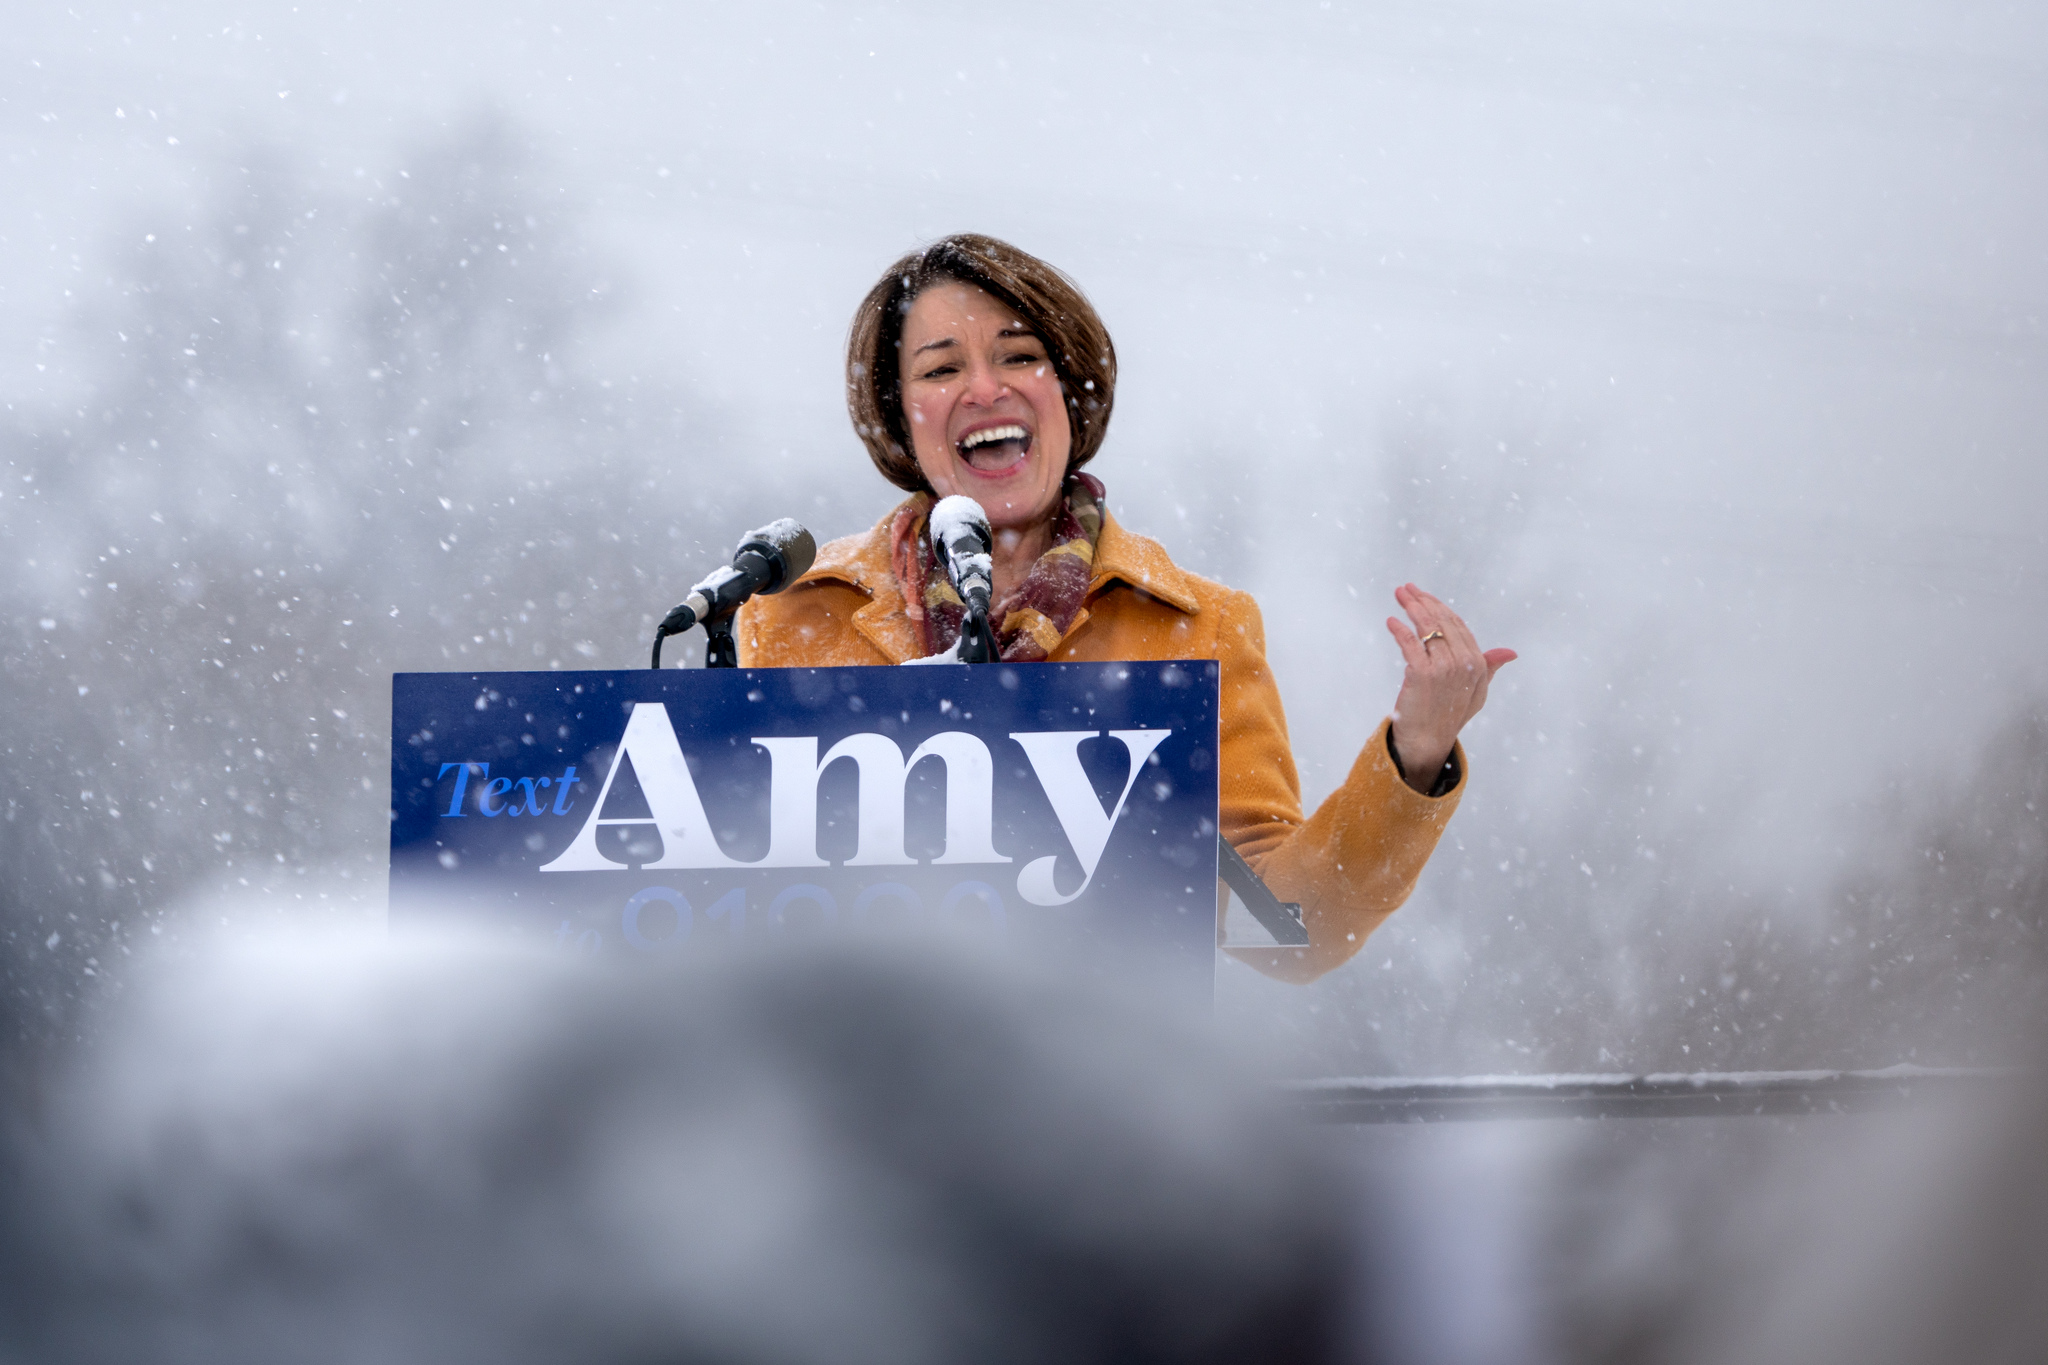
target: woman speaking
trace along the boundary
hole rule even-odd
[[[852,423],[881,475],[911,495],[868,532],[824,545],[810,571],[779,595],[752,597],[741,611],[737,633],[741,667],[804,667],[901,663],[953,649],[966,611],[932,549],[925,522],[936,497],[964,494],[985,508],[994,534],[991,624],[1004,662],[1217,659],[1220,663],[1220,831],[1281,898],[1302,904],[1310,946],[1228,949],[1271,976],[1306,982],[1343,963],[1409,894],[1462,793],[1465,760],[1456,736],[1483,704],[1492,674],[1516,655],[1509,649],[1481,651],[1466,624],[1442,602],[1410,583],[1395,593],[1412,624],[1387,619],[1407,667],[1392,714],[1367,741],[1344,783],[1306,820],[1279,695],[1265,659],[1262,617],[1251,596],[1178,569],[1158,543],[1124,529],[1106,510],[1103,483],[1081,470],[1100,450],[1112,410],[1117,363],[1107,329],[1077,287],[1049,264],[994,238],[958,233],[894,263],[861,304],[849,337],[847,380]]]

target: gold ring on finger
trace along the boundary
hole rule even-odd
[[[1443,631],[1437,629],[1422,637],[1420,643],[1426,648],[1431,641],[1446,638]]]

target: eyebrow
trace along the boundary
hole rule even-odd
[[[926,352],[958,345],[957,339],[948,337],[930,341],[914,349],[912,355],[920,355]],[[1023,338],[1038,339],[1035,332],[1027,328],[1006,328],[998,333],[998,339]]]

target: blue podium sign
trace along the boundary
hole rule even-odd
[[[1169,973],[1208,988],[1213,978],[1217,872],[1218,666],[1189,662],[394,675],[390,912],[394,928],[460,915],[589,950],[650,952],[708,940],[849,930],[862,926],[978,928],[1057,949],[1134,949]]]

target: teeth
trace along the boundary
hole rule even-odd
[[[1028,434],[1022,425],[1014,424],[983,429],[972,433],[962,440],[960,446],[963,452],[984,444],[1010,440],[1021,441],[1026,439]]]

